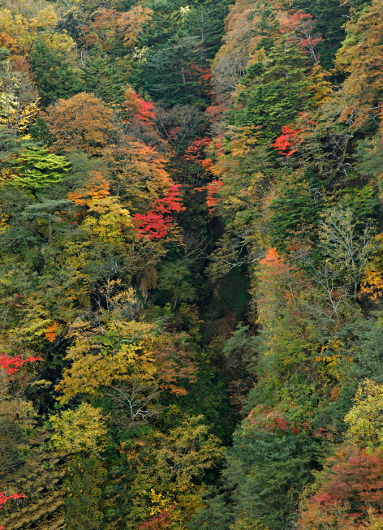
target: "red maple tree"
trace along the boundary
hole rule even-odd
[[[25,498],[26,497],[24,494],[20,494],[14,493],[8,496],[7,496],[5,491],[1,492],[0,493],[0,509],[3,507],[8,500],[15,499]],[[4,526],[0,526],[0,530],[5,530],[5,528]]]
[[[295,122],[286,126],[282,126],[281,133],[271,145],[280,154],[287,157],[297,152],[299,145],[303,143],[305,139],[305,135],[309,132],[311,126],[316,126],[316,122],[310,119],[307,112],[298,112],[300,118],[299,123]]]
[[[7,375],[11,375],[19,370],[20,367],[27,362],[43,361],[41,357],[35,357],[31,356],[23,360],[20,355],[16,356],[17,357],[7,356],[3,353],[1,353],[0,358],[0,369],[3,369]]]
[[[127,116],[126,122],[136,125],[140,125],[146,128],[154,129],[153,120],[155,119],[156,113],[154,108],[153,103],[146,101],[142,98],[130,87],[126,90],[124,95],[125,97],[123,104],[125,108]]]
[[[158,239],[166,236],[172,223],[171,212],[179,212],[185,209],[182,204],[182,200],[180,196],[181,190],[180,192],[181,184],[176,184],[169,188],[164,197],[151,204],[151,209],[144,214],[134,214],[133,218],[139,238]]]
[[[301,9],[281,22],[281,29],[282,33],[290,33],[292,41],[296,42],[300,49],[302,55],[309,55],[314,63],[318,63],[321,55],[316,52],[316,46],[323,40],[321,36],[313,37],[313,24],[314,20],[312,15],[308,13],[303,13]]]
[[[317,493],[308,500],[298,525],[301,530],[309,528],[319,528],[316,522],[325,520],[333,524],[334,528],[356,525],[356,527],[365,527],[361,524],[367,521],[371,511],[380,518],[383,514],[383,460],[381,450],[375,450],[371,454],[355,446],[344,445],[336,451],[334,456],[328,459],[321,480],[322,484]]]

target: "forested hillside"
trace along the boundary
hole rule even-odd
[[[283,530],[383,530],[383,0],[56,0],[2,0],[0,4],[0,493],[0,527],[9,530]]]

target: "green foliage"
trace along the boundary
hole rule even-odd
[[[56,453],[51,449],[49,432],[35,424],[36,413],[31,403],[19,399],[2,400],[0,405],[1,453],[1,464],[2,488],[7,491],[22,491],[26,498],[3,507],[1,522],[10,530],[18,528],[34,529],[37,525],[41,528],[48,528],[52,530],[60,530],[64,527],[63,512],[63,479],[65,472],[65,462],[63,453]]]
[[[236,359],[237,362],[246,367],[249,372],[254,371],[256,361],[257,341],[255,337],[251,335],[249,326],[240,322],[237,326],[234,332],[232,332],[231,337],[226,341],[222,351],[224,355],[232,359]]]
[[[176,404],[186,413],[194,415],[204,414],[206,421],[210,427],[212,432],[226,445],[230,443],[233,430],[238,419],[238,415],[235,411],[229,397],[225,381],[217,366],[202,362],[201,367],[197,374],[197,381],[192,385],[187,385],[187,394],[177,399]],[[164,404],[166,405],[170,402],[164,399]]]
[[[320,182],[314,178],[302,179],[299,174],[293,174],[285,177],[280,181],[281,191],[275,199],[271,202],[270,208],[272,215],[269,224],[269,231],[273,245],[284,252],[288,252],[289,245],[294,248],[298,244],[308,247],[315,257],[315,246],[318,242],[318,238],[317,231],[320,219],[319,215],[323,204]]]
[[[341,45],[345,37],[344,24],[344,17],[348,16],[349,8],[347,4],[341,4],[333,0],[320,0],[314,3],[304,0],[298,0],[294,6],[295,10],[301,9],[306,13],[310,13],[314,18],[314,33],[322,35],[323,41],[318,46],[318,51],[320,54],[320,60],[321,64],[325,70],[330,70],[334,65],[334,57]]]
[[[105,490],[107,470],[103,462],[98,459],[94,456],[86,456],[81,454],[73,457],[68,463],[68,467],[64,483],[65,484],[66,494],[64,506],[64,519],[68,529],[75,530],[79,530],[83,528],[88,528],[93,530],[105,528],[105,508],[107,509],[107,502],[105,499]]]
[[[262,138],[271,139],[277,136],[282,126],[293,122],[298,114],[298,109],[304,109],[308,94],[306,88],[308,84],[304,74],[305,62],[296,46],[291,44],[286,37],[281,42],[276,44],[267,54],[267,60],[263,63],[254,64],[249,67],[246,78],[242,82],[244,86],[237,98],[238,110],[231,111],[232,121],[236,126],[249,126],[253,124],[262,128]]]
[[[33,190],[44,188],[56,183],[63,179],[70,168],[70,163],[62,156],[50,153],[45,147],[29,147],[28,149],[21,151],[19,158],[16,161],[16,173],[12,179],[12,185]]]
[[[193,518],[191,522],[187,527],[191,530],[197,530],[201,528],[215,528],[218,530],[227,530],[227,528],[231,528],[230,524],[234,519],[232,508],[228,503],[227,495],[218,493],[215,488],[211,488],[203,497],[205,505]]]
[[[222,0],[213,4],[205,1],[195,4],[186,4],[176,0],[171,2],[149,1],[146,5],[154,11],[155,32],[149,29],[148,34],[141,36],[142,50],[146,49],[146,53],[136,60],[132,83],[136,87],[140,87],[154,98],[162,102],[166,105],[178,105],[191,104],[206,107],[209,103],[210,83],[203,76],[209,72],[209,65],[220,45],[224,29],[223,22],[228,11],[229,1]]]
[[[68,98],[82,91],[83,85],[79,69],[75,69],[68,61],[64,53],[61,53],[54,49],[48,47],[44,39],[37,41],[31,53],[30,63],[43,104],[47,106],[53,103],[60,98]]]
[[[158,279],[158,288],[162,291],[169,293],[171,301],[173,305],[173,309],[175,309],[179,303],[186,301],[187,302],[193,301],[195,297],[195,290],[192,285],[189,278],[191,273],[186,264],[180,260],[173,263],[164,263],[161,267]]]
[[[311,480],[310,470],[315,466],[320,450],[320,441],[314,437],[308,422],[307,409],[295,407],[289,404],[271,409],[264,406],[256,407],[235,431],[232,448],[228,449],[227,465],[223,472],[224,485],[230,492],[229,497],[236,502],[231,511],[239,524],[229,528],[241,528],[241,519],[252,519],[260,528],[279,529],[281,524],[288,528],[293,521],[299,490]],[[215,506],[207,507],[207,514],[204,519],[203,510],[199,517],[200,522],[213,517]],[[223,499],[218,497],[214,504],[222,504]]]
[[[113,63],[109,56],[105,55],[99,45],[96,44],[89,54],[86,65],[83,69],[82,77],[86,92],[93,93],[107,103],[122,103],[124,99],[124,93],[129,77],[128,72],[124,72],[120,65]]]
[[[353,373],[356,380],[370,379],[379,383],[383,383],[383,375],[381,369],[382,356],[381,345],[383,338],[383,327],[382,316],[380,310],[375,312],[371,312],[369,318],[361,319],[355,330],[355,340],[351,351],[354,362],[350,368]]]
[[[373,177],[378,178],[383,172],[382,158],[383,148],[380,136],[377,135],[370,138],[366,138],[358,142],[358,145],[356,153],[358,164],[358,169],[362,175],[369,178]]]
[[[171,529],[274,530],[341,528],[372,528],[379,523],[379,513],[366,513],[366,505],[381,506],[382,285],[381,265],[382,193],[381,99],[382,86],[381,1],[374,0],[370,6],[327,0],[256,4],[250,0],[219,1],[147,0],[140,6],[128,0],[61,0],[53,7],[42,1],[4,0],[0,14],[0,343],[0,484],[5,491],[27,495],[1,508],[6,528],[135,530],[166,525]],[[43,360],[10,376],[1,367],[14,355],[40,356]],[[174,185],[180,185],[183,205],[173,211],[165,204]],[[149,226],[165,226],[163,237],[147,237],[137,222],[145,218]],[[355,483],[357,503],[346,488]],[[351,516],[353,508],[362,510],[360,521]],[[338,460],[335,466],[327,459],[332,450]],[[343,445],[345,436],[360,447]]]

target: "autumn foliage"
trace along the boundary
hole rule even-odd
[[[8,500],[12,499],[16,499],[25,498],[25,496],[24,494],[20,494],[14,493],[8,496],[7,497],[6,492],[0,492],[0,509]]]
[[[52,135],[57,139],[54,146],[64,150],[82,150],[89,153],[94,154],[107,145],[110,138],[116,128],[113,118],[113,111],[107,107],[104,103],[92,94],[88,94],[83,92],[67,100],[60,100],[53,106],[49,106],[42,115],[46,121]]]
[[[128,88],[125,92],[125,99],[122,105],[126,108],[127,118],[127,123],[133,126],[136,124],[147,127],[153,130],[153,121],[155,117],[155,112],[153,103],[149,101],[146,101],[138,96],[138,95],[132,88]]]
[[[89,178],[85,183],[84,187],[80,188],[73,192],[70,192],[67,197],[76,205],[89,207],[93,200],[97,200],[104,199],[110,194],[110,186],[109,182],[105,179],[104,175],[99,171],[94,171],[90,173]]]
[[[25,498],[25,496],[24,494],[20,494],[14,493],[8,496],[7,497],[6,492],[0,492],[0,509],[4,506],[6,502],[12,499],[18,499]],[[1,526],[0,525],[0,530],[6,530],[5,527]]]
[[[315,127],[316,123],[310,118],[306,112],[299,112],[300,119],[299,124],[295,123],[286,126],[282,126],[281,131],[281,135],[277,137],[275,141],[271,144],[274,149],[278,151],[279,154],[288,157],[299,151],[299,147],[304,141],[311,127]]]
[[[4,355],[3,352],[0,356],[0,368],[4,370],[7,375],[11,375],[15,373],[27,362],[31,362],[42,361],[42,357],[37,357],[31,356],[25,359],[21,359],[21,354],[15,357]]]
[[[150,210],[144,214],[134,214],[133,217],[138,234],[140,238],[157,239],[164,237],[168,234],[172,221],[170,214],[173,212],[179,212],[183,210],[180,194],[181,185],[177,184],[172,186],[167,192],[163,198],[158,200],[151,205],[151,210]]]
[[[187,2],[99,0],[1,0],[0,13],[0,481],[0,510],[5,530],[161,530],[378,530],[383,529],[383,141],[383,0],[299,2],[232,0]]]
[[[365,450],[352,446],[345,446],[335,451],[335,456],[328,459],[325,470],[321,479],[322,484],[317,493],[307,501],[299,523],[299,528],[303,530],[310,529],[330,528],[332,524],[334,528],[345,527],[351,523],[357,526],[368,519],[371,508],[374,514],[382,516],[383,492],[383,462],[381,452],[376,450],[371,454],[367,454]]]
[[[303,56],[309,56],[314,63],[319,63],[320,56],[316,51],[317,45],[323,40],[321,36],[313,37],[314,23],[313,16],[309,13],[303,13],[301,9],[296,12],[288,17],[289,18],[281,20],[281,27],[282,33],[289,33],[291,40],[297,44]]]
[[[147,521],[140,524],[137,528],[137,530],[159,530],[163,528],[165,529],[168,528],[168,529],[172,528],[172,513],[175,507],[171,507],[169,510],[161,512],[157,517],[153,517]]]
[[[153,14],[151,9],[139,5],[133,7],[125,13],[121,13],[115,9],[105,9],[94,17],[94,19],[90,25],[85,25],[81,27],[82,33],[80,39],[86,46],[90,47],[97,43],[101,45],[103,50],[110,51],[120,40],[124,47],[130,48],[137,44],[140,33],[145,25],[150,24]]]
[[[306,418],[297,410],[295,419],[291,413],[294,412],[294,408],[288,412],[288,407],[279,406],[274,408],[261,405],[252,410],[247,417],[245,424],[245,430],[251,430],[255,429],[261,433],[267,434],[272,433],[281,435],[290,434],[297,434],[303,431],[307,432],[311,431],[311,426],[309,421],[310,417],[310,413],[306,411]]]

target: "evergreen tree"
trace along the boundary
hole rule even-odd
[[[285,36],[271,48],[264,63],[259,62],[248,66],[247,75],[243,82],[244,87],[239,93],[234,109],[231,114],[231,122],[237,126],[249,126],[253,124],[262,128],[262,134],[264,138],[270,139],[280,132],[282,126],[294,121],[308,96],[306,89],[308,82],[305,76],[305,59],[301,54],[297,45],[289,40],[288,36]]]
[[[83,90],[83,86],[79,70],[74,69],[66,59],[65,54],[49,48],[44,40],[38,40],[35,46],[31,53],[31,66],[42,101],[45,106],[55,102],[59,98],[67,99]]]
[[[89,54],[86,65],[83,69],[83,78],[85,86],[85,91],[89,93],[94,93],[99,98],[108,103],[122,103],[124,99],[124,90],[126,87],[128,76],[128,71],[124,72],[118,64],[110,59],[110,57],[103,52],[100,46],[96,44]]]
[[[329,70],[334,67],[334,58],[336,53],[345,37],[344,25],[345,20],[349,13],[349,6],[345,3],[341,3],[336,0],[318,0],[314,3],[309,0],[298,0],[295,5],[295,9],[301,9],[306,13],[310,13],[314,18],[314,31],[319,33],[323,37],[323,41],[318,46],[318,51],[320,55],[320,62],[324,69]],[[359,3],[354,1],[353,5]]]

